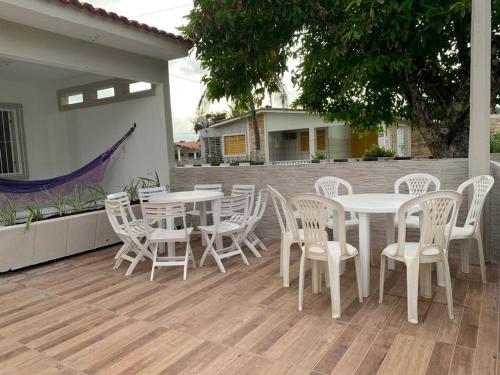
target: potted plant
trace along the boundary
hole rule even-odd
[[[317,152],[313,155],[311,155],[311,162],[314,163],[319,163],[322,161],[326,161],[327,159],[327,158],[326,154],[321,151],[315,151]]]
[[[381,159],[393,158],[395,154],[393,151],[380,146],[377,144],[373,144],[370,148],[366,150],[363,156],[363,161],[375,161]]]

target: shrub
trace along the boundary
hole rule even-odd
[[[385,148],[378,145],[379,144],[373,144],[369,149],[365,150],[363,157],[367,158],[382,157],[394,157],[395,155],[394,151]]]
[[[490,135],[490,152],[493,153],[500,153],[500,133],[495,133]]]

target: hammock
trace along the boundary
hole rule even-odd
[[[75,171],[65,175],[49,179],[28,181],[7,179],[0,178],[0,198],[18,201],[18,200],[29,201],[45,201],[49,199],[47,192],[57,194],[68,194],[72,193],[77,185],[87,185],[96,184],[102,181],[104,174],[113,154],[119,147],[135,130],[136,124],[133,125],[121,139],[120,139],[110,148],[82,167]]]

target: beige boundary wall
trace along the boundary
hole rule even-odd
[[[424,172],[437,176],[441,181],[442,189],[455,189],[468,178],[468,166],[467,159],[443,159],[437,160],[424,159],[420,160],[400,160],[334,163],[274,166],[254,166],[178,168],[174,168],[171,175],[174,191],[191,190],[196,183],[222,183],[225,194],[230,193],[232,184],[255,184],[258,190],[269,184],[276,188],[286,197],[303,192],[314,192],[314,183],[317,178],[327,175],[336,176],[345,179],[351,183],[355,193],[381,192],[393,192],[393,185],[397,178],[409,173]],[[271,201],[262,221],[258,228],[258,234],[265,238],[279,238],[279,227]],[[373,249],[380,252],[385,244],[384,215],[372,215],[372,241]],[[349,242],[357,246],[357,230],[350,234]],[[498,165],[498,178],[500,178],[500,163]],[[500,196],[500,190],[494,192]],[[461,212],[462,218],[465,212]]]

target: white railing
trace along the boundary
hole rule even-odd
[[[284,161],[274,161],[270,163],[273,165],[296,165],[305,164],[309,164],[312,162],[309,160],[286,160]]]

